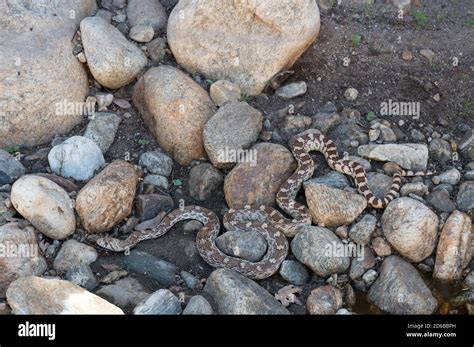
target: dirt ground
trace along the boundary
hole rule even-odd
[[[249,103],[270,119],[279,110],[293,104],[300,115],[313,116],[327,101],[333,101],[339,111],[346,107],[357,109],[364,119],[368,112],[379,113],[381,103],[390,99],[401,102],[421,102],[421,119],[413,120],[411,116],[380,116],[408,135],[412,127],[424,132],[428,125],[441,134],[449,134],[458,141],[467,127],[474,127],[474,0],[441,0],[436,1],[423,1],[423,7],[417,9],[418,15],[406,15],[401,21],[393,7],[377,3],[370,6],[335,6],[328,11],[321,10],[321,31],[317,40],[301,57],[293,67],[294,73],[286,82],[305,81],[308,87],[306,95],[288,101],[273,95],[262,95],[250,98]],[[200,277],[207,277],[213,269],[199,257],[194,245],[195,233],[184,233],[180,224],[162,238],[141,243],[136,248],[150,253]],[[132,117],[123,119],[114,143],[107,153],[106,162],[123,157],[129,152],[133,162],[137,164],[140,153],[157,148],[156,142],[134,107],[131,112]],[[226,206],[222,190],[207,202],[193,201],[188,192],[189,168],[180,167],[176,162],[171,179],[179,179],[184,183],[180,186],[170,185],[170,193],[176,203],[183,198],[187,204],[199,204],[212,210],[221,215]],[[287,284],[278,274],[259,283],[272,293]],[[360,313],[378,313],[377,309],[366,303],[363,293],[357,293],[358,304],[353,311]],[[93,269],[98,272],[104,272],[99,263],[119,262],[123,255],[116,255],[101,251],[102,256]],[[446,299],[460,288],[433,283],[436,292]],[[359,90],[359,96],[356,101],[347,101],[343,95],[348,86]],[[132,84],[113,93],[116,98],[122,97],[131,101]],[[322,279],[315,279],[304,287],[303,298]],[[430,61],[418,52],[423,49],[431,49],[436,56]],[[87,124],[86,120],[64,138],[83,132]],[[402,51],[411,51],[414,59],[407,62],[401,58]],[[318,160],[319,165],[315,175],[320,175],[327,169],[322,160]],[[210,86],[202,76],[192,76],[208,90]],[[143,276],[139,276],[148,287],[156,289],[157,285]],[[169,52],[162,63],[177,66]],[[293,305],[289,308],[294,312],[305,313],[305,308]],[[176,1],[162,1],[169,12]],[[350,65],[344,66],[344,58],[350,58]],[[124,111],[119,109],[111,109],[121,115]],[[440,98],[438,102],[433,98],[437,93]],[[347,149],[353,155],[357,149]],[[26,152],[36,152],[37,147]],[[405,123],[399,126],[401,118]],[[457,57],[458,65],[453,64]],[[29,168],[34,171],[40,168]]]

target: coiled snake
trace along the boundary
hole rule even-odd
[[[198,220],[204,225],[197,234],[197,248],[202,258],[211,266],[229,268],[239,272],[252,279],[262,279],[270,276],[277,272],[282,261],[287,257],[288,245],[287,237],[293,237],[302,226],[311,224],[311,217],[307,207],[295,201],[296,196],[304,181],[312,177],[315,168],[315,164],[308,152],[317,151],[322,153],[331,169],[350,176],[354,179],[357,189],[367,200],[369,205],[374,208],[384,208],[387,204],[398,196],[402,176],[426,175],[431,173],[415,173],[403,170],[398,167],[393,176],[390,190],[383,200],[375,197],[369,188],[365,171],[361,165],[353,161],[340,159],[334,142],[315,129],[310,129],[294,137],[290,145],[291,150],[298,164],[296,171],[288,178],[280,188],[276,196],[276,201],[279,207],[293,218],[288,218],[272,207],[263,205],[257,208],[246,206],[241,209],[229,209],[223,219],[224,227],[228,230],[255,230],[264,236],[268,244],[266,255],[259,262],[252,262],[225,254],[216,246],[215,241],[220,231],[220,223],[216,214],[209,210],[199,206],[188,206],[173,211],[164,217],[159,224],[150,229],[144,230],[136,230],[124,240],[107,236],[89,235],[88,239],[109,250],[116,251],[122,251],[132,248],[141,241],[160,237],[169,231],[176,223],[186,220]]]

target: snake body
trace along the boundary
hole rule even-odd
[[[405,171],[397,166],[397,171],[393,174],[391,187],[387,195],[382,199],[376,198],[369,188],[365,171],[361,165],[354,161],[341,159],[334,142],[315,129],[310,129],[294,137],[290,145],[291,150],[298,164],[296,171],[283,183],[276,195],[276,201],[279,207],[292,218],[288,218],[276,209],[272,207],[264,205],[257,207],[246,206],[238,209],[229,209],[223,219],[224,226],[228,231],[235,230],[255,231],[263,235],[268,244],[267,252],[259,262],[252,262],[225,254],[216,246],[215,242],[220,230],[220,222],[215,213],[200,206],[188,206],[173,211],[164,217],[158,225],[146,230],[136,230],[123,240],[106,236],[91,235],[87,238],[102,247],[114,251],[122,251],[132,248],[141,241],[160,237],[169,231],[176,223],[186,220],[198,220],[204,225],[197,234],[197,248],[202,258],[211,266],[229,268],[241,273],[252,279],[260,279],[268,277],[277,272],[282,261],[287,257],[288,245],[287,237],[294,237],[303,225],[311,225],[311,216],[307,207],[299,203],[295,199],[304,181],[312,177],[315,169],[315,164],[309,153],[313,151],[322,152],[330,168],[352,177],[358,190],[366,199],[369,205],[374,208],[384,208],[394,199],[398,196],[401,184],[401,177],[408,176],[426,175],[431,173]]]

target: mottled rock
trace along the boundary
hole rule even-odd
[[[151,185],[157,188],[160,188],[166,190],[169,188],[168,178],[164,176],[160,175],[148,175],[144,178],[143,182],[144,184]]]
[[[375,266],[376,260],[372,252],[369,247],[365,246],[362,250],[361,254],[357,254],[357,257],[352,257],[351,265],[349,271],[349,277],[353,280],[361,277],[366,271]]]
[[[391,256],[385,259],[381,267],[379,277],[372,286],[368,294],[368,299],[382,310],[391,314],[430,314],[434,312],[437,306],[437,302],[415,268],[409,263],[397,256]]]
[[[63,244],[55,259],[53,264],[53,268],[60,273],[65,273],[71,268],[83,265],[89,265],[98,259],[98,254],[96,250],[92,247],[72,239],[63,243]]]
[[[213,310],[211,306],[207,300],[203,297],[199,295],[194,295],[196,296],[191,297],[186,307],[183,311],[183,315],[209,315],[213,314]]]
[[[160,289],[142,301],[134,308],[133,313],[135,314],[158,315],[176,315],[181,314],[182,310],[181,305],[178,299],[170,290],[164,289]]]
[[[426,145],[422,144],[387,144],[377,145],[363,145],[358,148],[358,154],[364,157],[381,161],[389,161],[394,162],[406,169],[414,171],[426,171],[428,158],[428,149]]]
[[[114,141],[116,133],[118,129],[121,119],[120,117],[112,113],[96,113],[93,119],[90,120],[85,132],[84,137],[88,138],[94,141],[99,147],[103,153],[107,152],[107,151]]]
[[[157,194],[145,194],[143,195],[138,195],[136,201],[136,214],[140,221],[145,221],[153,218],[157,216],[160,212],[164,211],[169,212],[174,208],[174,201],[170,196]]]
[[[258,262],[265,255],[267,248],[267,243],[264,237],[259,233],[255,231],[251,231],[231,230],[218,237],[216,240],[216,245],[226,254],[248,260],[252,262]]]
[[[149,292],[145,290],[138,280],[131,277],[127,277],[117,281],[113,284],[107,285],[99,289],[96,293],[98,296],[102,297],[117,306],[124,310],[128,311],[134,308],[140,302],[144,299],[149,296]]]
[[[211,164],[207,163],[202,163],[195,166],[191,169],[189,176],[189,191],[192,198],[200,201],[204,201],[209,199],[221,186],[224,180],[222,175],[219,170],[215,169]]]
[[[437,211],[450,213],[456,209],[456,207],[453,201],[451,200],[449,192],[445,189],[442,189],[434,191],[427,196],[426,201],[434,207]]]
[[[461,173],[455,168],[453,168],[443,172],[437,176],[435,176],[439,181],[439,183],[445,183],[449,184],[454,185],[458,184],[461,178]]]
[[[473,214],[472,211],[474,208],[474,181],[467,181],[463,183],[462,183],[459,189],[458,194],[456,200],[458,207],[460,210],[468,213],[472,216],[470,217],[473,218]]]
[[[84,227],[88,232],[95,233],[101,233],[106,232],[129,216],[132,210],[138,179],[138,175],[133,165],[123,160],[115,160],[84,186],[79,193],[76,199],[76,210],[81,220]]]
[[[367,175],[367,179],[369,187],[375,196],[382,199],[386,196],[389,191],[391,187],[392,181],[392,177],[380,173],[370,172]]]
[[[459,142],[458,146],[462,155],[467,159],[470,160],[474,160],[474,129],[470,128],[472,129],[467,130]]]
[[[325,185],[336,188],[343,189],[347,187],[350,187],[350,183],[346,176],[343,174],[336,171],[330,171],[330,172],[322,176],[316,177],[308,180],[304,182],[304,185],[312,184],[313,183],[317,183]]]
[[[156,38],[147,44],[148,52],[150,59],[155,63],[160,63],[165,56],[166,54],[166,40],[163,38]]]
[[[152,26],[154,30],[158,32],[166,28],[168,18],[166,12],[164,8],[161,4],[159,0],[128,0],[127,13],[128,20],[131,26],[142,25]]]
[[[371,245],[377,255],[383,257],[387,256],[391,254],[391,248],[389,244],[382,238],[381,237],[377,237],[372,240],[372,241]]]
[[[150,42],[152,40],[155,33],[153,28],[152,26],[144,25],[135,25],[130,29],[129,36],[132,39],[137,42],[144,43]]]
[[[400,195],[402,196],[406,196],[410,194],[415,194],[421,197],[427,195],[428,193],[428,186],[422,182],[414,182],[412,183],[407,183],[403,185],[402,186],[400,190]]]
[[[298,82],[296,82],[290,83],[278,88],[275,92],[276,95],[282,98],[289,99],[297,97],[305,94],[307,90],[307,87],[306,82],[302,81]]]
[[[356,243],[365,245],[370,242],[371,236],[375,229],[377,221],[376,217],[372,215],[368,214],[362,217],[360,221],[353,225],[349,231],[349,238]]]
[[[430,144],[429,147],[429,151],[430,157],[442,163],[444,163],[451,159],[451,147],[449,143],[445,140],[441,139],[437,138],[439,139],[433,139]]]
[[[90,291],[94,289],[98,284],[97,280],[94,274],[89,266],[83,265],[79,265],[81,266],[76,266],[68,269],[65,275],[65,279],[66,279],[72,283],[77,285],[85,289]]]
[[[238,102],[241,98],[242,92],[239,86],[229,81],[224,80],[220,80],[213,83],[210,87],[210,95],[212,100],[220,107],[229,102]]]
[[[300,262],[292,260],[286,260],[282,262],[279,273],[283,278],[290,283],[298,286],[303,285],[308,280],[309,274],[305,266],[300,263]]]
[[[334,287],[330,285],[325,285],[312,290],[308,298],[306,303],[306,307],[309,313],[313,315],[324,315],[335,314],[342,307],[343,299],[343,294],[339,289]]]
[[[167,155],[159,150],[153,150],[155,151],[150,151],[143,153],[140,157],[139,161],[139,165],[146,168],[148,172],[165,176],[169,176],[171,174],[173,167],[173,160]]]
[[[4,150],[0,149],[0,185],[3,185],[12,183],[21,176],[25,174],[26,170],[22,164],[14,157]]]
[[[53,239],[64,239],[73,234],[76,228],[76,220],[73,208],[73,202],[65,190],[55,183],[43,177],[31,175],[26,175],[17,180],[12,186],[11,197],[11,201],[16,210],[35,227],[44,234]]]

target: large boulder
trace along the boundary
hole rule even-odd
[[[160,66],[149,70],[141,77],[134,88],[133,101],[147,124],[155,135],[159,145],[166,151],[181,165],[189,165],[192,160],[203,159],[206,155],[203,144],[202,132],[207,121],[213,114],[213,103],[207,92],[182,71],[170,66]]]
[[[0,147],[11,145],[21,145],[32,146],[48,142],[57,134],[67,133],[82,120],[82,111],[80,107],[64,108],[65,104],[70,105],[80,105],[84,100],[88,92],[88,82],[86,70],[73,54],[73,46],[72,39],[82,18],[89,16],[96,6],[95,0],[81,0],[72,2],[67,0],[47,1],[8,0],[0,2],[0,93]]]
[[[319,9],[314,0],[256,0],[242,1],[224,0],[218,1],[208,0],[200,1],[182,0],[176,5],[171,13],[168,21],[167,36],[170,47],[178,63],[192,73],[200,73],[213,80],[225,79],[238,84],[246,94],[253,95],[260,93],[266,84],[275,74],[290,67],[311,44],[317,37],[320,27]]]

